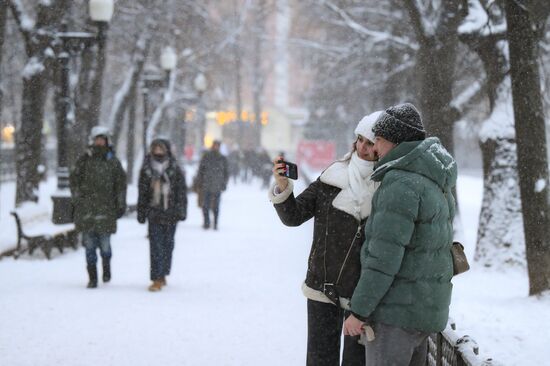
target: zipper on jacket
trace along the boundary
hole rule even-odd
[[[348,250],[342,265],[341,267],[336,281],[335,284],[339,284],[339,283],[341,276],[346,264],[352,249],[355,243],[355,241],[361,237],[361,229],[362,225],[360,222],[355,235]]]

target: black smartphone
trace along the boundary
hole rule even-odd
[[[297,180],[298,178],[298,168],[296,164],[280,160],[279,159],[278,163],[282,163],[285,164],[285,172],[283,173],[279,173],[280,175],[288,177],[290,179]]]

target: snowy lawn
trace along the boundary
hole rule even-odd
[[[50,261],[25,257],[15,261],[9,258],[0,262],[0,365],[122,365],[301,365],[305,364],[306,320],[305,300],[299,291],[305,272],[312,231],[311,222],[299,228],[286,228],[280,223],[264,192],[255,185],[231,185],[223,197],[220,230],[216,232],[201,229],[201,212],[196,206],[196,195],[190,194],[189,219],[178,226],[172,275],[168,279],[168,286],[159,293],[148,293],[149,252],[145,225],[138,225],[133,216],[121,220],[118,234],[113,237],[113,281],[94,290],[87,290],[83,249],[57,257]],[[550,357],[548,327],[550,323],[550,295],[540,299],[527,297],[528,286],[525,271],[515,270],[503,273],[476,268],[475,263],[471,271],[456,278],[451,313],[459,333],[471,335],[478,343],[482,357],[492,357],[505,365],[546,365]],[[459,191],[467,253],[472,257],[481,196],[481,182],[479,178],[460,176]],[[1,233],[8,227],[2,214]],[[5,203],[6,192],[3,185],[2,198]]]

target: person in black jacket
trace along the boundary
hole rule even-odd
[[[82,232],[82,243],[86,250],[87,271],[89,276],[87,287],[92,289],[98,287],[97,256],[97,250],[99,249],[102,261],[102,279],[105,284],[111,280],[111,264],[112,250],[109,237],[117,231],[117,220],[122,217],[126,209],[126,174],[121,165],[110,142],[110,132],[105,126],[96,126],[92,128],[90,139],[90,145],[77,161],[69,177],[74,213],[74,220],[77,231]]]
[[[175,233],[177,222],[186,220],[187,210],[187,188],[184,174],[178,165],[176,159],[172,156],[169,141],[165,139],[156,139],[151,143],[150,152],[146,157],[140,172],[138,187],[139,191],[138,202],[138,221],[142,223],[149,222],[150,258],[151,263],[150,276],[153,282],[149,287],[149,291],[159,291],[166,283],[166,277],[170,274]]]
[[[342,159],[333,163],[306,189],[298,196],[294,198],[292,181],[280,175],[284,170],[284,164],[278,162],[279,158],[275,159],[273,171],[275,183],[269,191],[269,195],[280,219],[286,226],[298,226],[314,217],[314,226],[313,241],[310,253],[306,278],[301,290],[307,298],[308,323],[307,366],[340,366],[340,348],[343,321],[350,313],[350,300],[361,272],[360,250],[364,240],[364,227],[371,210],[371,199],[377,187],[370,179],[376,158],[373,148],[374,135],[372,128],[380,112],[376,112],[363,118],[355,130],[356,138],[352,152]],[[357,337],[345,336],[342,365],[349,366],[365,366],[365,348],[359,344]]]
[[[229,177],[227,158],[220,153],[220,141],[215,140],[210,151],[206,152],[201,159],[197,175],[197,186],[203,196],[202,206],[204,219],[203,228],[210,229],[210,210],[213,210],[214,221],[213,226],[214,230],[218,230],[218,225],[219,209],[222,191],[226,190]]]

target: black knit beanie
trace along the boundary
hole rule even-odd
[[[375,135],[383,138],[395,144],[407,141],[413,141],[424,140],[426,137],[426,132],[423,126],[419,112],[413,104],[409,103],[404,103],[386,109],[378,118],[373,128],[373,131]]]

